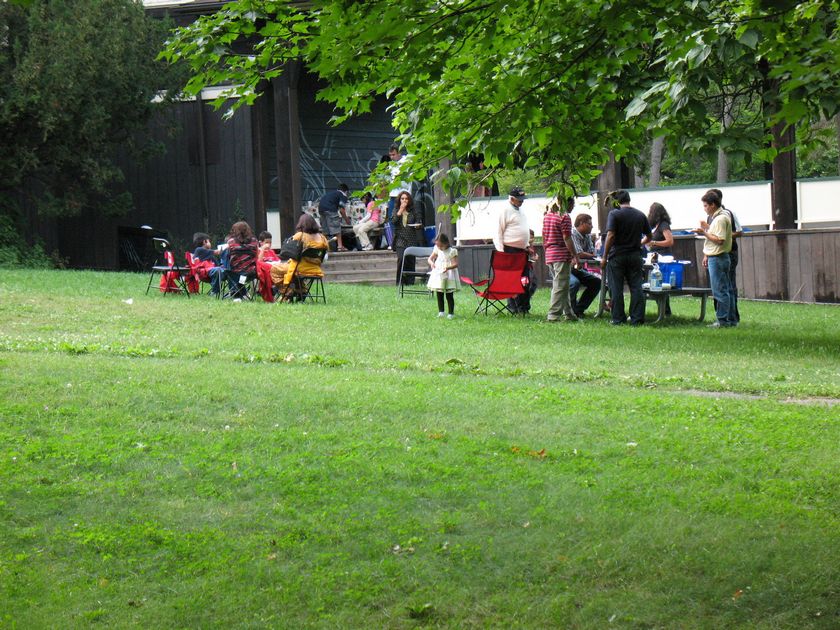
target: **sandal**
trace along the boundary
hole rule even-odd
[[[336,249],[338,250],[336,251],[341,252],[348,252],[349,250],[345,247],[340,247]]]

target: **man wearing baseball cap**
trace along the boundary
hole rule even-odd
[[[509,204],[502,209],[499,216],[497,231],[493,239],[495,250],[502,252],[515,252],[526,251],[529,240],[529,229],[526,216],[520,210],[526,196],[524,190],[518,186],[514,186],[509,193]],[[509,306],[512,312],[528,313],[530,309],[530,294],[526,291],[525,293],[509,300]]]
[[[523,251],[528,247],[529,229],[526,216],[520,210],[526,196],[524,190],[518,186],[514,186],[509,193],[509,204],[500,212],[497,230],[493,240],[496,250],[503,252],[514,252]]]

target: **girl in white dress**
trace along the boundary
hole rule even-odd
[[[444,317],[444,296],[445,296],[448,308],[448,319],[454,319],[454,292],[460,289],[460,280],[458,272],[458,254],[456,249],[450,246],[450,242],[448,236],[444,234],[439,234],[435,241],[435,246],[431,255],[428,259],[431,270],[427,287],[436,293],[438,308],[438,317]]]

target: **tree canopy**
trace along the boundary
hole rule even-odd
[[[156,59],[167,31],[163,24],[148,17],[140,4],[129,0],[31,0],[0,4],[0,146],[0,193],[25,192],[33,194],[40,212],[55,215],[73,215],[90,206],[112,215],[129,209],[130,197],[114,193],[112,185],[122,179],[122,174],[112,161],[115,148],[133,145],[133,132],[143,126],[156,105],[152,102],[157,89],[179,86],[176,81],[167,86],[166,79],[173,71]]]
[[[188,89],[195,92],[207,84],[231,83],[240,103],[252,103],[265,81],[280,74],[288,61],[300,59],[329,84],[319,95],[336,105],[335,122],[368,111],[374,98],[383,94],[390,99],[395,124],[418,172],[437,164],[441,159],[483,152],[487,167],[535,167],[554,179],[556,192],[586,189],[609,154],[633,157],[642,139],[652,132],[687,139],[690,150],[728,148],[770,159],[781,147],[769,148],[768,128],[774,123],[792,124],[835,114],[840,103],[840,43],[838,39],[838,0],[815,0],[797,3],[786,0],[656,0],[633,4],[613,1],[371,0],[363,3],[320,0],[305,2],[239,0],[177,32],[163,55],[171,60],[188,59],[194,73]],[[763,125],[720,125],[726,101],[757,94]],[[462,189],[466,174],[455,165],[441,177],[456,193]]]

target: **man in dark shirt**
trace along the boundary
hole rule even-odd
[[[631,325],[640,325],[644,323],[645,307],[645,297],[642,289],[643,275],[643,263],[641,243],[642,236],[651,236],[650,225],[644,213],[630,206],[630,194],[625,190],[619,190],[611,195],[612,199],[620,205],[609,213],[606,228],[607,234],[601,266],[605,271],[612,298],[611,323],[617,325],[625,323],[627,319],[624,309],[623,289],[626,281],[630,291],[630,317]]]
[[[320,198],[318,206],[322,231],[328,238],[335,237],[337,242],[338,251],[346,251],[342,240],[341,229],[342,219],[345,223],[350,224],[346,214],[345,207],[348,202],[348,193],[349,189],[346,184],[340,184],[337,189],[326,193]]]

